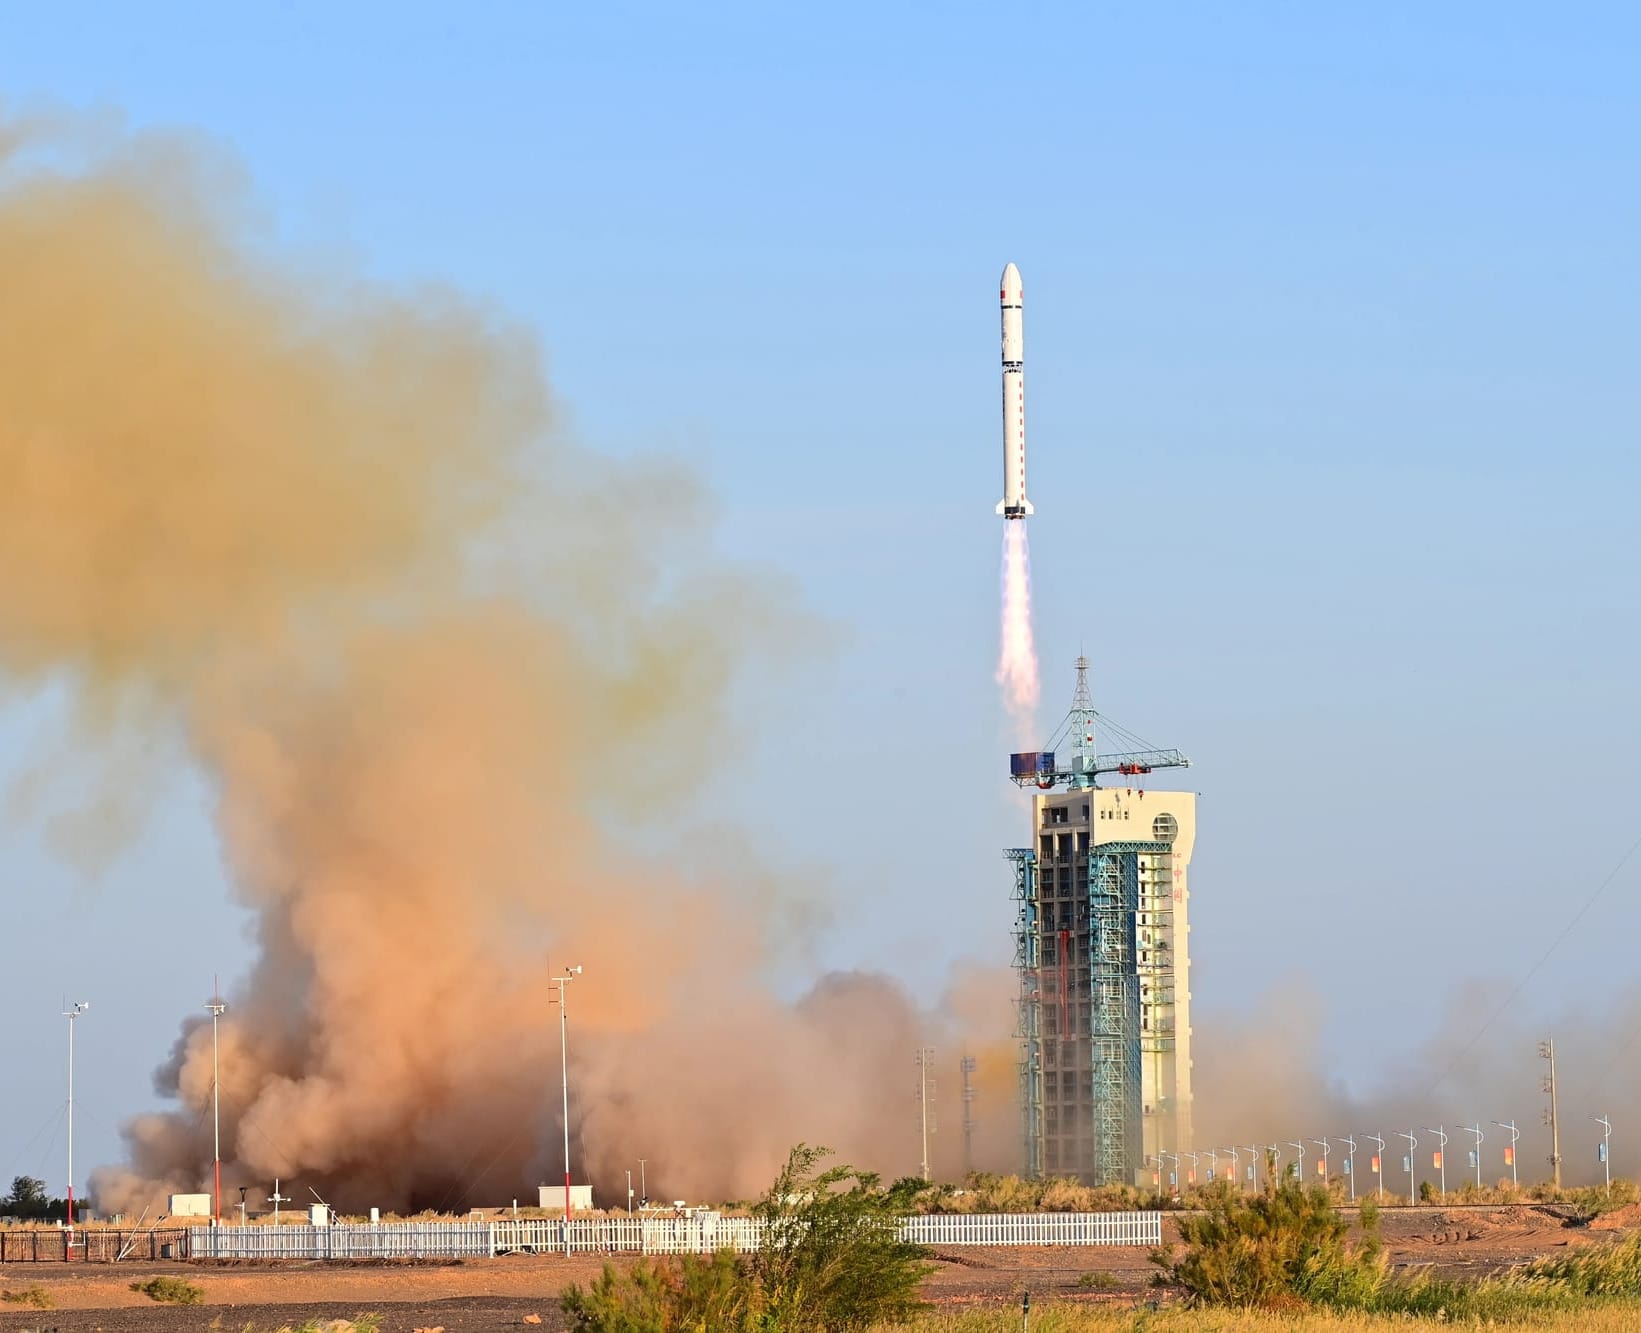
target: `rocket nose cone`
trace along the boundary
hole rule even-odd
[[[1017,266],[1010,262],[1003,272],[1001,280],[1001,290],[1006,295],[1014,295],[1020,293],[1022,286],[1021,277]]]

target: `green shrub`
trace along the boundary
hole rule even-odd
[[[39,1309],[51,1309],[55,1304],[49,1292],[44,1288],[36,1284],[16,1291],[8,1290],[0,1291],[0,1301],[7,1303],[27,1306]]]
[[[573,1284],[561,1298],[561,1308],[572,1317],[575,1327],[606,1333],[671,1333],[675,1330],[713,1329],[736,1330],[753,1327],[758,1310],[753,1301],[756,1293],[734,1252],[725,1249],[708,1258],[686,1255],[676,1262],[643,1260],[624,1273],[608,1264],[585,1292]]]
[[[1095,1291],[1110,1291],[1120,1289],[1121,1281],[1112,1273],[1101,1271],[1084,1272],[1077,1280],[1076,1285],[1080,1290]]]
[[[642,1262],[623,1274],[610,1264],[587,1290],[571,1285],[560,1301],[576,1328],[603,1333],[664,1333],[701,1329],[719,1333],[804,1333],[817,1329],[848,1331],[904,1321],[924,1309],[917,1290],[928,1269],[921,1248],[900,1241],[894,1196],[880,1188],[877,1176],[845,1166],[819,1169],[829,1150],[799,1145],[752,1213],[766,1224],[759,1252],[742,1258],[724,1250],[707,1260],[688,1256],[677,1262]]]
[[[148,1296],[156,1302],[184,1305],[197,1305],[203,1303],[204,1289],[177,1277],[165,1276],[156,1276],[145,1282],[132,1282],[129,1289]]]
[[[1178,1261],[1165,1249],[1151,1256],[1173,1282],[1185,1288],[1194,1304],[1281,1306],[1304,1301],[1361,1306],[1385,1281],[1386,1270],[1374,1232],[1360,1246],[1347,1241],[1348,1225],[1322,1186],[1308,1190],[1292,1180],[1253,1196],[1246,1196],[1226,1181],[1202,1192],[1204,1212],[1178,1221],[1185,1252]]]

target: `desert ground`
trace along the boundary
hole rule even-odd
[[[9,1264],[0,1268],[0,1292],[42,1287],[53,1304],[47,1310],[0,1305],[0,1333],[108,1330],[165,1333],[207,1329],[269,1331],[307,1321],[376,1313],[384,1333],[442,1329],[447,1333],[473,1333],[530,1327],[551,1330],[567,1328],[556,1298],[565,1285],[595,1278],[604,1262],[599,1256],[520,1255],[493,1259],[362,1264],[127,1263],[115,1265]],[[1017,1304],[1027,1290],[1035,1308],[1061,1303],[1132,1306],[1168,1297],[1149,1285],[1154,1269],[1144,1248],[938,1248],[934,1252],[936,1267],[925,1286],[926,1297],[943,1311]],[[1480,1276],[1570,1246],[1606,1243],[1641,1223],[1641,1209],[1629,1209],[1585,1225],[1572,1224],[1565,1210],[1543,1205],[1387,1209],[1380,1230],[1395,1265],[1431,1265],[1450,1275]],[[158,1305],[129,1286],[156,1274],[183,1276],[204,1290],[203,1304],[192,1307]]]

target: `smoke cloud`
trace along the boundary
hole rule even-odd
[[[1539,1041],[1555,1038],[1564,1184],[1588,1186],[1603,1179],[1596,1149],[1602,1134],[1593,1117],[1607,1115],[1614,1120],[1614,1174],[1634,1175],[1635,1156],[1623,1150],[1616,1127],[1641,1100],[1641,989],[1631,988],[1602,1013],[1541,1011],[1534,1020],[1529,1006],[1510,1004],[1512,988],[1507,982],[1475,980],[1455,986],[1425,1034],[1410,1034],[1404,1058],[1386,1066],[1350,1069],[1349,1081],[1318,1072],[1341,1064],[1323,1048],[1322,1024],[1328,997],[1294,981],[1275,987],[1247,1015],[1205,1021],[1194,1037],[1197,1148],[1280,1144],[1283,1164],[1296,1156],[1288,1141],[1305,1139],[1308,1169],[1313,1179],[1319,1146],[1309,1141],[1329,1137],[1335,1175],[1344,1152],[1337,1136],[1356,1137],[1358,1190],[1376,1187],[1367,1159],[1375,1149],[1364,1135],[1386,1138],[1384,1188],[1393,1195],[1408,1193],[1403,1130],[1416,1136],[1415,1181],[1439,1181],[1432,1154],[1439,1145],[1432,1128],[1448,1133],[1446,1179],[1450,1190],[1476,1178],[1467,1156],[1475,1140],[1462,1126],[1479,1126],[1483,1134],[1481,1183],[1490,1186],[1511,1178],[1502,1154],[1511,1134],[1491,1122],[1515,1123],[1518,1131],[1517,1164],[1521,1185],[1550,1179],[1551,1136],[1544,1114],[1550,1102],[1540,1082],[1549,1072]]]
[[[770,984],[795,910],[771,874],[743,854],[729,876],[665,848],[700,771],[726,749],[733,681],[793,631],[785,595],[712,555],[707,505],[688,477],[657,463],[623,470],[577,448],[561,431],[531,334],[446,290],[384,291],[341,274],[272,261],[247,242],[256,214],[233,168],[199,145],[168,138],[47,138],[42,126],[0,126],[0,672],[15,685],[73,682],[86,736],[117,761],[132,735],[171,734],[215,785],[219,835],[236,891],[255,914],[259,961],[229,992],[221,1058],[224,1148],[231,1178],[312,1186],[339,1208],[457,1206],[522,1197],[558,1160],[558,1023],[546,982],[552,965],[583,964],[568,994],[576,1171],[612,1192],[644,1155],[653,1194],[735,1198],[758,1190],[793,1141],[823,1141],[892,1176],[916,1168],[915,1047],[933,1040],[954,1073],[963,1035],[982,1044],[983,1167],[1012,1165],[1007,985],[980,1006],[956,984],[948,1016],[920,1010],[894,982],[864,974],[827,977],[794,1006]],[[128,1210],[209,1179],[210,1026],[190,1019],[155,1081],[177,1107],[129,1124],[130,1161],[93,1178],[102,1207]],[[949,1124],[938,1160],[953,1171],[960,1134]]]

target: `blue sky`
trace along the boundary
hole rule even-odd
[[[724,551],[782,575],[835,630],[836,649],[744,702],[761,724],[755,761],[710,788],[709,815],[753,826],[799,802],[805,817],[762,852],[828,884],[835,922],[816,947],[822,963],[886,968],[933,994],[955,958],[1007,959],[1011,907],[999,848],[1021,842],[994,685],[999,488],[996,275],[1012,259],[1024,272],[1036,594],[1049,723],[1068,700],[1079,646],[1095,661],[1097,704],[1135,731],[1191,754],[1202,822],[1193,881],[1198,1022],[1247,1010],[1272,985],[1297,978],[1321,991],[1326,1058],[1339,1076],[1367,1081],[1442,1021],[1467,977],[1512,984],[1636,838],[1637,464],[1641,94],[1632,76],[1641,20],[1621,5],[1032,5],[1007,18],[994,6],[143,6],[0,4],[0,100],[110,110],[135,125],[197,130],[240,158],[271,223],[262,245],[325,255],[388,281],[448,281],[537,329],[575,432],[594,449],[685,458],[710,482]],[[106,1161],[182,1016],[249,957],[221,875],[204,787],[182,780],[140,840],[94,883],[55,859],[27,820],[0,831],[10,1006],[0,1057],[25,1085],[0,1108],[0,1173],[62,1174],[50,1126],[60,1086],[62,957],[71,951],[94,1009],[81,1026],[82,1162]],[[1631,982],[1641,868],[1631,865],[1515,1002],[1523,1022],[1550,1024],[1608,1004]],[[0,711],[0,774],[10,777],[52,702],[32,699]],[[1531,1067],[1519,1103],[1495,1113],[1535,1118]]]

